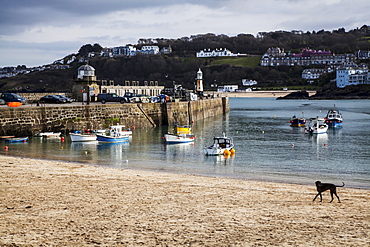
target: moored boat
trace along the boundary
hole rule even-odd
[[[325,118],[325,123],[330,127],[336,128],[338,127],[342,127],[343,117],[342,119],[342,114],[337,110],[332,109],[330,110],[329,110]]]
[[[293,115],[290,121],[291,125],[289,126],[294,127],[304,127],[306,126],[306,122],[307,122],[305,118],[301,117],[303,118],[296,117],[296,115]]]
[[[167,133],[168,134],[165,134],[163,138],[164,138],[167,144],[185,143],[187,143],[194,142],[196,137],[197,136],[190,134],[179,134],[179,135]]]
[[[38,132],[40,133],[36,133],[35,136],[36,137],[51,138],[55,138],[60,137],[61,133],[62,132]]]
[[[110,126],[110,128],[104,133],[102,133],[96,134],[98,142],[124,142],[128,141],[130,137],[128,133],[124,130],[126,130],[126,127],[123,125],[116,125],[114,126]]]
[[[323,118],[315,117],[317,118],[311,118],[310,120],[309,127],[308,125],[305,129],[305,133],[314,134],[321,134],[326,133],[328,129],[328,125],[325,123],[325,119]]]
[[[28,137],[13,137],[9,138],[7,138],[6,137],[5,142],[11,143],[20,142],[28,142]]]
[[[227,155],[234,154],[235,152],[234,145],[232,139],[233,138],[226,137],[225,133],[224,132],[222,137],[214,137],[213,140],[214,141],[212,145],[208,147],[205,147],[204,150],[205,155],[213,156],[222,155]]]
[[[87,134],[75,133],[71,133],[69,134],[72,142],[84,142],[93,141],[97,141],[97,136],[93,134]]]

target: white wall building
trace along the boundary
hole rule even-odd
[[[126,46],[115,47],[111,50],[113,50],[113,56],[135,56],[137,51],[135,47],[128,45]]]
[[[196,57],[224,57],[233,56],[237,56],[237,54],[233,54],[230,50],[223,48],[225,49],[218,49],[214,50],[206,49],[200,51],[196,53]]]
[[[365,66],[361,67],[349,66],[341,66],[343,67],[338,67],[336,71],[336,86],[340,88],[344,88],[345,86],[352,85],[370,84],[370,76],[368,68]]]
[[[225,85],[223,86],[219,86],[217,90],[219,92],[236,92],[234,91],[238,90],[238,85]]]
[[[143,46],[140,51],[141,54],[154,55],[155,55],[159,54],[160,50],[161,49],[157,46]]]
[[[311,80],[318,79],[322,74],[327,73],[327,70],[325,69],[305,69],[304,71],[303,69],[302,75],[302,79]]]

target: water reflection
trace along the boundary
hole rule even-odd
[[[67,138],[64,143],[57,139],[30,138],[30,143],[8,144],[9,150],[0,149],[0,153],[9,155],[82,162],[87,164],[119,168],[126,168],[206,175],[235,177],[245,179],[263,179],[276,181],[300,183],[311,183],[316,180],[345,181],[348,186],[366,187],[370,188],[370,132],[366,130],[370,120],[369,107],[369,100],[321,101],[295,100],[277,101],[271,98],[230,98],[230,113],[197,121],[193,124],[193,133],[197,136],[194,143],[166,145],[162,137],[167,132],[171,132],[173,127],[169,126],[141,129],[135,129],[131,140],[126,143],[107,144],[95,143],[71,143]],[[303,110],[306,118],[320,116],[327,113],[325,106],[331,107],[334,102],[341,111],[344,117],[343,129],[329,129],[326,134],[310,135],[304,133],[303,128],[291,127],[289,122],[292,115]],[[210,157],[204,155],[203,148],[212,144],[214,136],[220,136],[224,132],[232,138],[235,145],[236,154],[227,158],[222,156]]]

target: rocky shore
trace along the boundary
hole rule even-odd
[[[0,156],[0,246],[370,246],[370,191],[345,187],[337,189],[342,202],[329,203],[330,197],[328,192],[324,193],[323,202],[312,201],[316,193],[313,180],[312,186],[228,179],[97,167],[71,163]]]

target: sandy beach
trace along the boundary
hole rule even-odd
[[[370,246],[370,191],[350,188],[337,188],[342,203],[329,203],[331,197],[327,191],[323,195],[323,202],[311,202],[316,194],[313,180],[312,186],[216,178],[87,166],[81,164],[0,156],[1,177],[0,182],[0,246]]]

